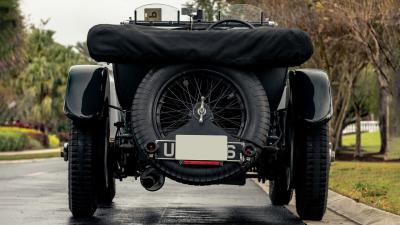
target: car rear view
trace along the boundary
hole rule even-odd
[[[64,149],[65,159],[69,161],[69,200],[71,213],[77,217],[87,217],[93,215],[99,202],[111,203],[115,194],[115,179],[139,178],[143,187],[151,192],[161,189],[166,177],[179,182],[191,185],[214,185],[219,184],[244,185],[247,178],[257,178],[262,181],[270,180],[270,199],[274,205],[288,204],[295,189],[297,211],[302,219],[320,220],[325,212],[328,186],[329,162],[329,152],[327,123],[332,113],[329,79],[324,71],[313,69],[290,69],[307,61],[313,53],[313,45],[307,33],[298,29],[278,28],[276,23],[267,19],[259,8],[248,5],[231,5],[217,13],[214,21],[206,21],[201,10],[194,12],[187,9],[181,11],[169,6],[153,4],[138,8],[133,18],[118,25],[103,24],[92,27],[88,34],[88,47],[91,57],[98,62],[109,63],[98,65],[77,65],[70,68],[64,110],[71,121],[71,142]]]

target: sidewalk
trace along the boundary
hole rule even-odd
[[[357,202],[352,199],[337,193],[329,190],[328,197],[328,202],[327,209],[332,211],[356,223],[360,224],[393,225],[400,225],[400,216]],[[267,182],[264,184],[259,183],[256,178],[252,180],[263,189],[267,194],[268,192],[269,186]],[[287,207],[291,212],[296,214],[295,209],[295,195]],[[308,224],[320,224],[315,222],[307,223]]]
[[[32,150],[15,151],[7,152],[0,152],[0,156],[4,156],[19,155],[37,154],[41,154],[57,152],[61,152],[61,147],[57,147],[59,148],[48,149]]]

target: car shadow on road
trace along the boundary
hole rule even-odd
[[[79,219],[71,217],[68,223],[72,225],[91,224],[177,224],[283,224],[287,225],[294,224],[304,224],[300,219],[284,207],[275,207],[267,204],[265,207],[240,207],[242,206],[233,207],[148,207],[120,208],[115,206],[107,207],[100,207],[92,218],[83,219]]]

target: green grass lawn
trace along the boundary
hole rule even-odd
[[[378,153],[380,149],[380,136],[379,132],[365,132],[367,133],[362,133],[361,139],[362,147],[364,153]],[[392,137],[389,141],[389,150],[388,159],[400,159],[400,137]],[[342,140],[343,147],[346,147],[348,150],[343,151],[342,153],[352,153],[354,149],[355,141],[355,136],[356,135],[353,134],[349,135],[343,135]]]
[[[330,180],[330,188],[335,191],[363,203],[400,215],[400,163],[390,163],[350,162],[334,162],[331,167]]]

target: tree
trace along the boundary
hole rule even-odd
[[[388,121],[390,99],[392,95],[390,85],[396,72],[400,71],[397,56],[398,51],[392,49],[398,49],[400,44],[399,39],[400,32],[399,21],[400,13],[398,9],[400,8],[400,2],[396,0],[380,0],[362,1],[364,0],[350,1],[343,0],[333,3],[328,3],[329,7],[334,11],[337,17],[345,19],[345,23],[349,29],[349,34],[353,40],[357,42],[360,49],[364,51],[370,62],[373,66],[376,72],[378,78],[379,90],[379,116],[381,140],[381,146],[380,153],[387,155],[388,151],[389,125],[389,119]]]
[[[394,115],[399,115],[400,113],[400,71],[398,71],[395,76],[395,80],[393,89],[394,97],[393,96],[394,101],[394,105],[393,109],[394,113],[391,114]],[[395,121],[392,123],[396,125],[394,126],[392,126],[392,132],[394,136],[400,136],[400,118],[397,116],[392,116],[393,120]],[[400,59],[400,56],[397,58]],[[399,52],[400,50],[400,49],[398,50]]]
[[[194,0],[194,4],[193,7],[196,8],[204,10],[204,19],[207,21],[213,21],[218,11],[228,4],[226,2],[225,0]]]
[[[261,6],[267,14],[268,17],[277,22],[282,27],[295,27],[300,28],[308,32],[312,39],[315,47],[313,56],[303,67],[309,67],[320,68],[324,70],[329,74],[331,82],[334,105],[334,110],[333,117],[330,123],[330,139],[333,145],[333,150],[335,151],[341,139],[341,132],[351,101],[352,95],[351,91],[358,75],[368,63],[365,52],[359,50],[357,46],[348,34],[350,29],[342,23],[344,22],[336,18],[327,6],[322,3],[326,1],[283,0],[272,0],[262,4]]]
[[[23,58],[24,34],[23,19],[19,10],[17,0],[2,0],[0,3],[0,55],[0,78],[2,81],[6,80],[5,76],[15,70],[19,68],[23,61],[24,57]]]
[[[376,93],[378,92],[376,87],[376,77],[372,68],[367,66],[360,74],[357,78],[353,89],[352,90],[352,108],[349,110],[354,113],[349,113],[354,115],[355,119],[356,131],[355,130],[356,135],[356,139],[354,153],[354,158],[362,156],[361,151],[361,121],[363,116],[368,114],[373,111],[374,106],[377,101]]]
[[[28,46],[26,50],[28,57],[27,59],[29,63],[17,78],[14,84],[21,98],[18,104],[20,115],[26,121],[36,124],[44,124],[47,128],[51,127],[56,128],[66,122],[63,112],[63,100],[68,68],[75,64],[84,64],[88,62],[86,58],[73,50],[72,46],[66,47],[55,42],[53,38],[54,31],[32,27],[28,33],[26,42]]]
[[[77,42],[75,46],[74,47],[82,56],[86,57],[88,61],[94,62],[90,55],[87,45],[87,43],[85,42]]]
[[[387,153],[388,125],[388,109],[391,92],[390,84],[395,72],[399,72],[399,61],[400,31],[400,13],[399,9],[400,1],[394,0],[373,0],[369,1],[359,0],[354,1],[346,0],[337,0],[333,1],[319,0],[308,1],[304,0],[271,0],[264,3],[263,6],[269,17],[285,27],[298,27],[308,32],[315,43],[315,53],[311,60],[305,65],[325,69],[329,73],[332,85],[334,100],[334,114],[331,121],[330,132],[334,151],[338,145],[340,139],[342,126],[345,119],[352,96],[351,95],[355,80],[362,69],[369,64],[373,66],[378,79],[380,96],[379,116],[381,132],[381,153]]]
[[[0,124],[4,123],[11,119],[14,114],[13,112],[15,104],[16,97],[13,89],[9,87],[11,79],[15,78],[15,75],[24,67],[25,63],[24,47],[25,47],[24,39],[25,35],[24,27],[22,22],[23,18],[18,8],[18,0],[2,0],[0,3],[0,73]]]
[[[16,104],[15,99],[17,98],[16,97],[12,89],[0,86],[0,125],[12,121],[8,121],[11,120],[14,114],[14,112],[13,111]]]

